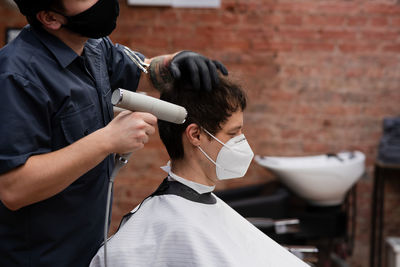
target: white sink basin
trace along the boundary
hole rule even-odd
[[[330,154],[324,155],[297,157],[269,157],[256,155],[255,160],[258,164],[266,168],[276,175],[278,179],[288,187],[292,191],[312,204],[323,206],[338,205],[342,204],[348,191],[357,181],[363,174],[365,170],[365,156],[362,152],[356,151],[354,152],[343,152],[333,155]]]

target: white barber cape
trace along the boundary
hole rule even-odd
[[[255,227],[244,218],[211,192],[214,188],[188,181],[171,173],[161,186],[172,183],[180,187],[174,191],[187,192],[183,194],[167,192],[153,195],[146,199],[127,216],[125,216],[118,231],[107,241],[107,259],[109,267],[125,267],[129,266],[138,267],[150,266],[155,267],[194,267],[265,267],[270,266],[285,267],[309,266],[296,257]],[[90,267],[104,266],[104,248],[101,247],[91,262]]]

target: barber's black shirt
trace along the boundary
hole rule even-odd
[[[110,101],[112,90],[120,87],[125,89],[136,90],[141,70],[124,54],[122,46],[113,45],[108,38],[91,39],[86,43],[83,55],[80,56],[58,39],[43,30],[39,30],[26,26],[14,41],[0,50],[0,173],[4,173],[25,163],[30,156],[58,150],[103,127],[112,119],[113,113]],[[62,192],[48,199],[11,212],[0,201],[0,266],[58,266],[87,266],[102,242],[108,179],[113,167],[113,161],[111,155],[100,164],[77,180]]]

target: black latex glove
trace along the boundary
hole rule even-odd
[[[228,75],[228,72],[225,66],[220,62],[215,60],[211,60],[197,53],[189,51],[182,51],[173,57],[169,66],[170,71],[174,79],[183,79],[189,81],[195,89],[200,90],[198,89],[203,88],[208,91],[211,91],[213,86],[218,85],[219,81],[217,69],[224,75]]]

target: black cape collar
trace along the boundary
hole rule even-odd
[[[215,204],[217,201],[215,197],[210,192],[202,194],[197,192],[191,188],[179,182],[175,181],[170,181],[167,176],[155,192],[150,196],[171,195],[176,195],[184,198],[191,201],[204,204]]]
[[[165,178],[156,191],[146,198],[140,203],[138,208],[130,212],[123,217],[118,228],[119,229],[126,221],[130,219],[132,215],[138,211],[145,200],[150,198],[154,196],[169,195],[176,195],[188,200],[191,201],[208,205],[216,204],[217,200],[211,192],[201,194],[197,192],[191,188],[183,184],[176,181],[171,181],[167,178]]]

